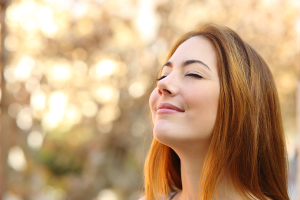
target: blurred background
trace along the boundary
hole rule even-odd
[[[290,162],[290,192],[292,200],[296,200],[297,191],[296,186],[296,151],[300,138],[297,134],[296,111],[297,84],[299,79],[300,21],[300,0],[183,0],[179,1],[163,0],[0,0],[1,6],[1,99],[1,155],[0,192],[3,200],[137,200],[143,189],[143,165],[152,137],[148,98],[155,85],[158,69],[163,65],[168,51],[176,39],[182,34],[195,28],[199,22],[213,22],[228,26],[239,34],[263,56],[273,73],[279,91]]]

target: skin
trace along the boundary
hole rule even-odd
[[[203,144],[209,144],[212,132],[216,119],[218,105],[220,86],[217,68],[217,62],[216,53],[213,46],[209,40],[201,36],[197,36],[189,39],[180,45],[169,60],[170,64],[162,68],[162,77],[167,76],[157,82],[157,86],[152,93],[149,101],[152,114],[152,118],[154,123],[154,135],[157,140],[169,146],[191,149],[198,148],[199,142]],[[162,102],[170,103],[186,111],[185,112],[169,114],[157,114],[157,105]],[[197,60],[201,61],[207,65],[196,63],[189,64],[183,67],[181,63],[188,60]],[[195,77],[190,74],[195,74],[200,77]]]
[[[217,64],[217,55],[213,45],[205,36],[195,36],[182,43],[177,49],[162,70],[162,79],[158,81],[157,86],[153,91],[149,100],[154,125],[153,132],[155,138],[160,142],[172,148],[178,155],[181,161],[181,173],[183,189],[172,200],[196,200],[198,195],[198,186],[203,164],[208,150],[212,135],[212,131],[216,121],[220,89]],[[218,190],[218,196],[221,195],[222,199],[235,199],[232,185],[226,183],[225,178]],[[171,103],[185,112],[162,113],[158,112],[157,106],[163,102]],[[188,60],[197,60],[204,63],[195,62],[182,66],[182,63]]]

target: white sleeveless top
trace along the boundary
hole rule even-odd
[[[180,191],[177,191],[169,194],[170,198],[169,197],[170,200],[174,198],[173,197]]]
[[[169,200],[173,199],[173,197],[180,191],[176,191],[176,192],[169,193]],[[145,196],[139,199],[140,200],[146,200]]]

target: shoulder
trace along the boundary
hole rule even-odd
[[[138,199],[139,200],[146,200],[146,197],[144,196]]]

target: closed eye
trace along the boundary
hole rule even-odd
[[[166,77],[164,74],[162,77],[161,75],[161,77],[156,80],[159,81]]]
[[[197,74],[193,74],[191,73],[186,75],[187,76],[191,76],[197,78],[202,79],[203,77]],[[166,77],[164,74],[162,77],[161,75],[161,77],[156,80],[159,81]]]
[[[203,77],[197,74],[193,74],[191,73],[186,75],[187,76],[191,76],[197,78],[203,78]]]

